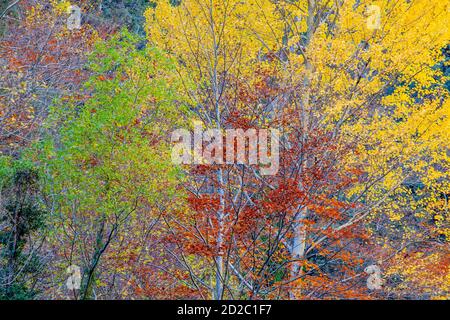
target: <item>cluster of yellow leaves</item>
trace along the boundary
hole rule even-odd
[[[156,9],[151,8],[146,11],[145,15],[147,19],[147,30],[150,41],[160,47],[172,53],[180,59],[192,78],[199,81],[205,81],[206,77],[211,76],[210,70],[214,68],[236,74],[240,72],[248,72],[251,67],[250,61],[255,61],[259,53],[278,48],[282,29],[282,25],[274,3],[269,0],[256,0],[244,1],[236,0],[214,1],[205,0],[193,1],[183,1],[175,7],[165,0],[156,1]]]

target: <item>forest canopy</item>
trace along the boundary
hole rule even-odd
[[[230,299],[255,300],[368,299],[450,299],[450,175],[450,2],[439,0],[159,0],[147,1],[73,0],[0,0],[0,300],[43,299]]]

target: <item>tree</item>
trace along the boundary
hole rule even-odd
[[[178,71],[181,79],[195,78],[196,88],[188,87],[184,94],[191,99],[190,107],[206,128],[224,129],[236,110],[238,115],[258,114],[261,118],[251,124],[257,128],[264,122],[275,125],[274,119],[285,119],[290,125],[278,124],[287,136],[297,131],[297,160],[289,164],[302,173],[294,190],[307,190],[308,179],[303,178],[311,172],[323,172],[328,163],[335,175],[343,177],[354,171],[359,178],[340,190],[331,184],[322,188],[334,190],[331,194],[347,204],[334,203],[337,207],[332,210],[337,216],[320,232],[320,222],[314,232],[308,224],[320,208],[305,204],[295,214],[285,241],[292,243],[290,254],[291,268],[290,283],[307,275],[301,266],[308,252],[331,242],[377,216],[380,211],[392,204],[392,197],[411,176],[411,170],[418,171],[421,162],[428,166],[418,173],[425,179],[431,172],[429,162],[423,163],[423,157],[432,158],[431,162],[447,162],[446,148],[448,137],[438,129],[448,121],[448,92],[441,84],[446,81],[441,71],[434,67],[448,41],[448,30],[442,27],[448,17],[445,3],[424,1],[378,1],[374,8],[372,1],[342,2],[318,1],[230,1],[183,1],[176,6],[159,0],[156,7],[146,11],[149,41],[167,50],[178,59]],[[220,166],[215,168],[215,176],[201,172],[202,188],[197,188],[197,200],[204,204],[193,211],[207,211],[213,222],[213,241],[214,298],[223,298],[227,268],[222,249],[226,241],[227,187],[235,197],[239,194],[239,187],[228,185],[229,172]],[[245,93],[246,86],[256,85],[254,70],[259,64],[278,71],[270,76],[268,89],[283,88],[266,96],[259,95],[252,101],[239,100],[239,93]],[[305,282],[297,282],[297,288],[291,288],[290,298],[314,296],[315,288],[308,292]],[[316,145],[317,141],[330,141],[333,147],[326,151],[306,152],[307,146]],[[323,284],[333,292],[342,292],[342,280]],[[321,194],[320,189],[306,195],[310,202]],[[444,178],[445,169],[432,172]],[[277,191],[283,184],[278,180],[273,187]],[[322,185],[320,177],[315,176],[314,184]],[[361,264],[359,270],[352,278],[363,275]],[[246,285],[246,280],[238,276],[238,283]],[[392,223],[392,216],[383,223]],[[333,184],[342,183],[338,178]]]
[[[41,126],[48,113],[48,106],[52,103],[53,99],[68,95],[77,90],[87,76],[83,66],[86,60],[86,55],[90,50],[94,41],[99,38],[91,26],[85,24],[78,30],[67,30],[67,3],[48,2],[44,4],[36,1],[26,0],[17,4],[19,11],[23,13],[23,18],[7,22],[8,30],[0,37],[0,58],[1,64],[0,89],[0,151],[4,154],[17,156],[21,150],[39,139]]]
[[[38,173],[31,163],[24,161],[13,162],[10,158],[2,157],[0,169],[1,195],[0,210],[0,263],[2,267],[0,274],[0,299],[33,299],[38,292],[38,283],[41,279],[45,263],[41,253],[44,237],[46,214],[43,204],[39,196]]]
[[[156,208],[175,195],[175,181],[178,170],[170,164],[169,149],[164,133],[177,119],[176,84],[169,72],[173,69],[171,61],[162,52],[155,48],[136,49],[139,39],[125,30],[105,43],[99,42],[89,59],[89,68],[93,74],[85,85],[88,97],[80,104],[63,101],[54,108],[49,121],[51,133],[57,127],[59,133],[46,139],[40,146],[42,163],[45,167],[47,188],[53,196],[48,199],[51,208],[52,222],[58,231],[54,239],[59,245],[63,268],[73,265],[82,266],[82,280],[80,292],[74,291],[75,298],[88,299],[97,296],[96,288],[102,286],[102,260],[115,241],[125,236],[121,231],[140,214],[149,214],[148,219],[155,219],[151,216],[152,206]]]

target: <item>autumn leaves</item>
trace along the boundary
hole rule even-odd
[[[39,173],[39,196],[34,188],[33,199],[47,209],[43,239],[37,232],[29,237],[28,245],[39,243],[48,256],[50,276],[34,280],[45,298],[111,299],[274,299],[443,298],[448,294],[448,202],[449,186],[448,131],[450,103],[445,68],[449,59],[441,51],[449,42],[448,12],[443,1],[351,1],[189,0],[178,2],[159,0],[145,11],[146,41],[129,31],[111,32],[103,40],[85,23],[70,32],[59,22],[56,34],[46,32],[46,10],[31,10],[28,17],[37,24],[23,23],[15,32],[3,36],[2,58],[8,66],[0,78],[7,89],[16,82],[24,93],[1,89],[2,149],[9,153],[0,160],[0,171],[11,183],[15,157],[24,159]],[[66,289],[67,266],[77,266],[78,288]],[[3,199],[14,199],[14,184],[1,184]],[[27,32],[42,40],[43,46],[27,40]],[[9,280],[19,268],[11,267],[7,276]],[[21,262],[10,260],[9,266],[19,266]],[[5,253],[12,246],[0,246]]]

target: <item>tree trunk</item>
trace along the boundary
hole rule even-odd
[[[308,209],[306,208],[301,208],[294,218],[293,227],[293,235],[291,253],[291,260],[293,261],[291,271],[291,285],[292,287],[289,292],[290,299],[297,299],[297,297],[301,295],[301,288],[293,286],[292,282],[301,277],[302,270],[300,267],[300,262],[304,257],[307,234],[304,226],[300,220],[305,219],[308,215]],[[303,83],[304,89],[302,99],[302,110],[301,115],[303,130],[303,144],[305,144],[308,138],[309,125],[310,121],[309,115],[310,109],[310,104],[309,87],[311,82],[310,77],[313,67],[308,57],[308,51],[305,60],[305,75]],[[304,47],[307,48],[314,32],[314,24],[316,5],[316,0],[308,0],[307,32]],[[302,165],[302,171],[308,168],[309,164],[308,155],[305,155],[303,164]],[[304,187],[300,181],[299,186],[300,189],[304,189]]]

